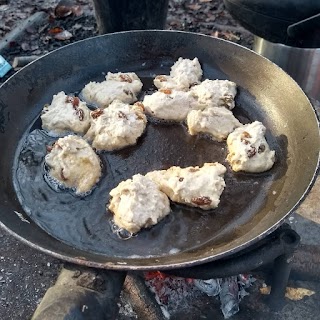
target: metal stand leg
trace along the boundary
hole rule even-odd
[[[282,242],[284,250],[284,254],[281,255],[274,260],[273,270],[272,275],[271,292],[269,298],[269,305],[271,309],[276,310],[280,310],[284,306],[285,300],[285,294],[288,281],[292,266],[294,252],[298,245],[300,241],[300,236],[294,231],[290,229],[285,229],[280,236],[280,241]]]

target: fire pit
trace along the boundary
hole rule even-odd
[[[285,290],[289,276],[292,262],[293,254],[299,243],[301,237],[286,224],[285,224],[264,239],[252,246],[227,258],[190,268],[164,271],[166,273],[156,272],[148,272],[143,274],[147,284],[156,295],[156,300],[160,305],[165,317],[169,315],[168,306],[170,311],[174,310],[172,299],[183,299],[194,289],[193,284],[211,296],[220,294],[222,309],[226,319],[238,311],[239,288],[235,277],[230,277],[244,273],[270,272],[271,265],[271,292],[268,302],[271,308],[277,310],[283,306]],[[84,315],[88,319],[94,315],[94,319],[105,319],[104,313],[107,309],[109,314],[115,314],[117,309],[116,302],[122,288],[125,273],[121,272],[100,271],[96,269],[82,269],[76,266],[68,266],[59,278],[55,286],[49,289],[42,301],[35,314],[33,320],[49,318],[53,320],[60,319],[62,311],[66,316],[81,320]],[[243,286],[250,283],[247,277],[240,275],[240,281],[244,282]],[[211,282],[199,281],[199,279],[203,280],[212,279]],[[81,309],[81,316],[77,315]]]

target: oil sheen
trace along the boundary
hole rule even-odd
[[[210,241],[221,243],[239,223],[244,223],[250,219],[264,203],[266,193],[274,177],[274,170],[259,175],[234,173],[230,169],[225,160],[227,151],[226,144],[213,141],[207,137],[189,136],[184,123],[167,123],[149,120],[145,133],[139,139],[137,144],[118,151],[99,153],[103,170],[102,177],[94,189],[88,194],[77,196],[73,190],[63,188],[49,177],[44,162],[47,146],[58,139],[49,135],[41,129],[41,121],[38,117],[30,127],[23,138],[17,151],[17,159],[14,171],[14,183],[18,198],[25,212],[43,229],[52,236],[69,245],[86,251],[111,256],[123,257],[136,256],[142,257],[161,256],[194,249]],[[224,164],[228,168],[225,176],[226,186],[217,209],[207,211],[171,203],[171,213],[156,225],[133,236],[114,226],[112,222],[112,213],[106,209],[109,201],[109,192],[122,181],[130,178],[135,174],[145,174],[150,171],[164,169],[174,165],[183,167],[190,166],[201,166],[206,162],[217,162]],[[239,116],[244,117],[240,111]],[[148,84],[150,88],[150,78]]]

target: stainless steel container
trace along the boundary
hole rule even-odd
[[[292,78],[296,80],[297,82],[306,93],[308,96],[320,101],[320,48],[301,48],[288,46],[280,43],[273,43],[259,37],[255,37],[253,50],[272,61],[278,65],[289,74]]]

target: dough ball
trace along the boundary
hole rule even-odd
[[[199,133],[207,133],[211,135],[213,139],[217,141],[224,141],[233,130],[242,125],[234,116],[232,112],[225,108],[219,107],[211,107],[204,110],[194,110],[190,111],[187,117],[187,123],[189,132],[191,135],[195,135]]]
[[[90,125],[90,119],[89,115],[90,111],[86,105],[86,103],[81,101],[78,97],[68,96],[63,91],[53,96],[51,104],[44,107],[42,111],[41,117],[42,123],[42,128],[47,131],[59,135],[72,132],[82,135],[86,133]]]
[[[266,129],[261,122],[256,121],[238,128],[228,136],[227,143],[229,152],[227,158],[231,166],[233,171],[262,172],[269,170],[273,165],[275,161],[275,151],[270,150],[270,148],[264,136],[266,131]]]
[[[235,104],[234,99],[237,92],[235,83],[227,80],[209,80],[207,79],[200,84],[193,87],[190,90],[192,94],[197,100],[200,105],[204,108],[211,107],[225,107],[230,110],[234,109]]]
[[[138,174],[131,177],[133,178],[122,182],[110,192],[112,198],[110,202],[109,208],[114,214],[114,221],[116,225],[125,229],[135,234],[143,228],[147,228],[156,224],[163,218],[170,213],[170,204],[166,195],[160,191],[158,185],[148,178],[142,175]]]
[[[127,73],[120,73],[122,72],[114,73],[108,72],[106,78],[107,81],[115,81],[125,83],[127,83],[128,86],[136,95],[140,93],[141,90],[143,85],[140,79],[136,74],[131,72]]]
[[[220,201],[220,197],[225,187],[225,182],[223,177],[226,170],[224,166],[217,162],[215,163],[206,163],[201,167],[191,167],[183,168],[174,166],[166,170],[154,171],[150,172],[145,176],[151,179],[159,185],[160,190],[164,192],[172,201],[207,210],[212,209],[217,207]]]
[[[130,145],[136,144],[137,140],[143,133],[146,127],[147,120],[144,111],[143,103],[137,103],[134,105],[129,105],[118,100],[114,100],[107,109],[98,109],[90,113],[91,121],[91,125],[87,133],[84,138],[92,142],[92,147],[98,150],[103,150],[110,151],[120,149]]]
[[[185,91],[189,90],[190,86],[194,85],[199,83],[203,73],[199,61],[197,57],[192,60],[188,59],[184,59],[180,57],[171,68],[170,76],[161,75],[157,76],[154,80],[154,85],[159,89],[171,89]]]
[[[114,100],[119,100],[123,102],[128,104],[133,103],[137,100],[137,95],[141,90],[142,86],[142,82],[135,73],[116,73],[114,74],[109,72],[106,77],[106,80],[102,82],[91,82],[86,85],[82,91],[81,94],[86,102],[94,105],[100,108],[105,108],[109,106]]]
[[[100,160],[91,147],[85,140],[80,137],[72,135],[68,135],[68,136],[58,139],[51,148],[50,152],[45,156],[45,162],[49,169],[49,175],[59,182],[62,186],[75,189],[77,194],[83,194],[88,192],[96,185],[100,178],[101,174],[101,169]]]
[[[151,95],[145,95],[143,102],[147,113],[151,115],[156,118],[165,120],[176,121],[182,121],[186,119],[187,115],[190,111],[194,109],[198,109],[198,105],[196,101],[189,92],[178,91],[169,89],[162,89],[156,92]]]

